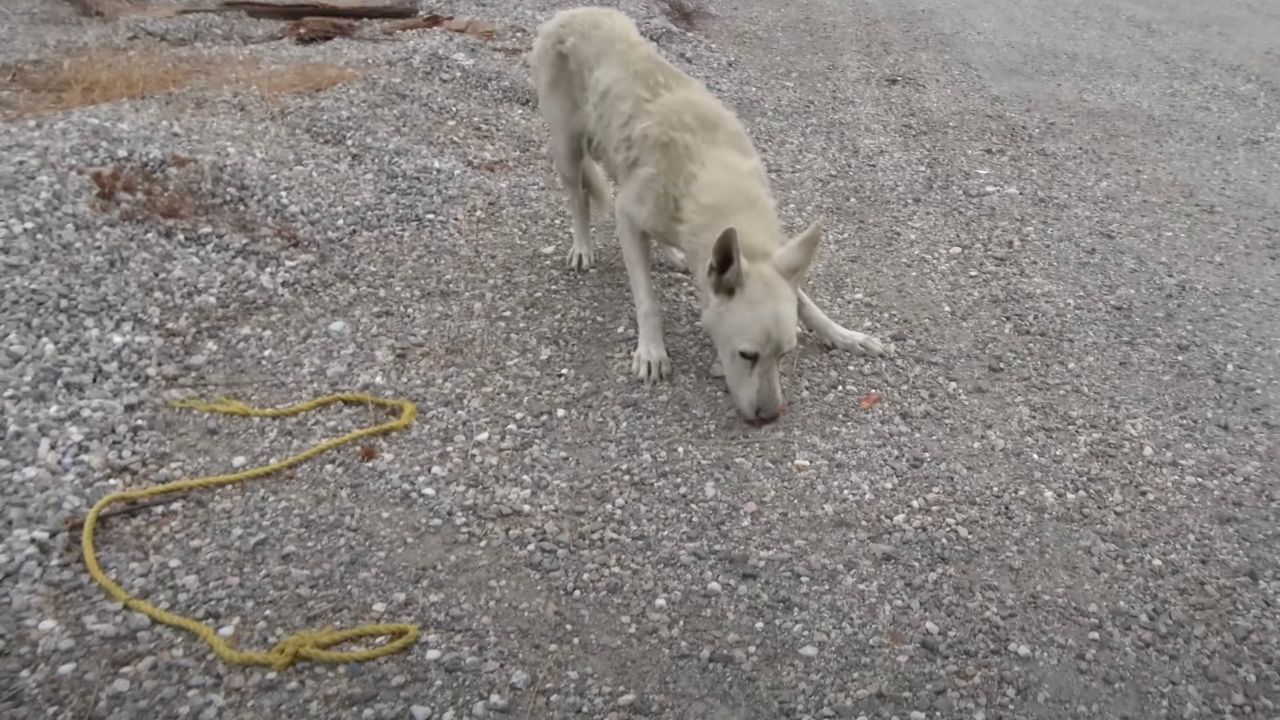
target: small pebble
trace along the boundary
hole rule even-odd
[[[518,670],[513,673],[509,684],[515,689],[524,690],[528,688],[531,682],[531,677],[529,673],[523,670]]]

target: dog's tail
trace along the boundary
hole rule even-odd
[[[583,186],[595,204],[603,210],[608,208],[611,202],[611,192],[609,182],[601,167],[590,157],[584,154],[581,173]]]

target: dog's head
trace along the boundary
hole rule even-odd
[[[797,345],[798,296],[797,288],[813,260],[821,234],[821,222],[815,222],[799,235],[778,248],[769,257],[746,260],[740,250],[737,231],[732,227],[724,230],[714,244],[705,272],[709,280],[710,299],[703,311],[702,319],[715,345],[734,404],[749,423],[766,423],[775,420],[783,411],[784,403],[779,373],[781,362]]]

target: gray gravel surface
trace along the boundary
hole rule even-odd
[[[438,31],[308,46],[258,42],[270,24],[227,17],[86,21],[55,2],[6,2],[0,64],[46,57],[83,45],[169,43],[281,63],[336,62],[363,75],[324,92],[267,98],[227,86],[8,121],[0,127],[0,478],[0,714],[12,719],[57,718],[1115,718],[1280,717],[1280,434],[1277,430],[1280,256],[1280,13],[1268,2],[1045,0],[721,2],[687,30],[649,3],[621,3],[670,57],[738,109],[761,149],[790,229],[825,214],[830,234],[810,283],[833,317],[895,341],[898,357],[882,361],[826,352],[810,337],[787,381],[794,402],[784,421],[758,432],[740,424],[715,378],[686,277],[661,271],[676,380],[651,389],[628,380],[633,318],[617,244],[605,243],[599,268],[582,276],[561,268],[569,229],[519,50],[557,2],[446,3],[437,10],[496,22],[494,43]],[[109,491],[259,463],[373,419],[355,410],[277,422],[214,418],[166,409],[164,400],[198,392],[275,405],[349,388],[414,399],[421,413],[411,430],[379,440],[371,463],[347,448],[274,481],[210,492],[106,524],[100,545],[108,570],[134,593],[217,626],[245,647],[262,647],[298,628],[377,621],[417,622],[424,638],[406,654],[368,664],[269,671],[223,666],[196,640],[113,606],[87,579],[64,521]],[[93,167],[143,174],[183,211],[159,214],[145,197],[96,197]],[[885,400],[864,412],[857,399],[874,390]]]

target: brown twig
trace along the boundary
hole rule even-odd
[[[531,680],[532,691],[528,702],[525,709],[524,720],[529,720],[532,716],[533,708],[540,696],[543,684],[551,666],[551,660],[549,657],[544,663],[542,668]]]
[[[2,696],[0,696],[0,703],[6,702],[23,692],[23,687],[16,685],[10,690]]]
[[[122,515],[131,515],[146,509],[172,503],[185,498],[188,493],[171,495],[138,501],[125,505],[105,510],[97,516],[101,520]],[[83,528],[84,518],[77,516],[72,516],[67,519],[65,528],[54,531],[53,535],[60,532],[69,532]]]
[[[98,699],[101,688],[102,682],[106,667],[105,660],[98,663],[98,671],[95,678],[93,690],[84,717],[87,720],[91,719],[96,708]]]

